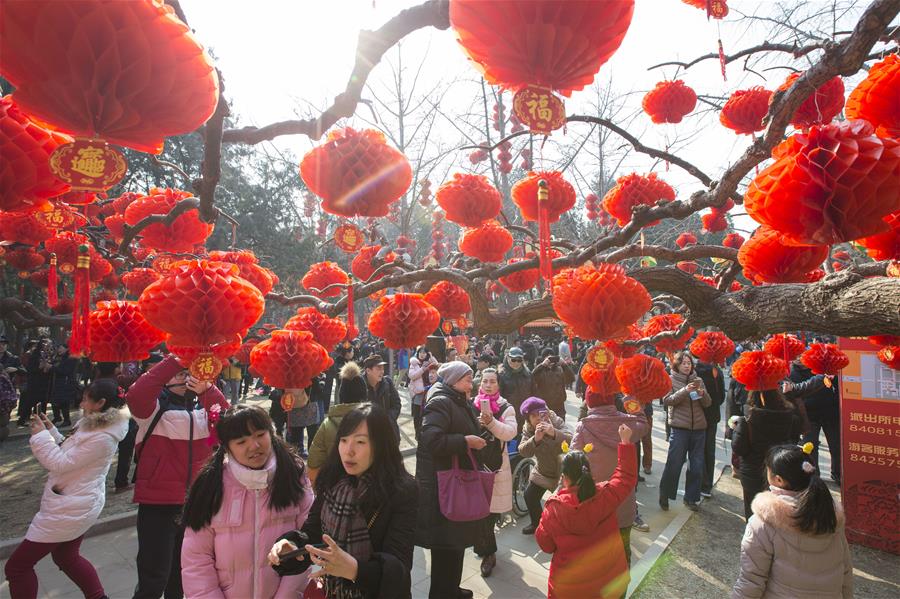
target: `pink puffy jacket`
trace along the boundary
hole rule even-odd
[[[209,525],[197,532],[187,527],[184,537],[181,560],[183,589],[186,599],[264,599],[301,597],[307,583],[307,575],[280,577],[269,565],[267,555],[275,542],[285,531],[299,529],[303,526],[314,499],[312,488],[304,477],[304,495],[299,505],[282,511],[274,511],[269,505],[269,490],[275,467],[274,455],[267,465],[268,483],[254,484],[254,476],[263,473],[242,467],[233,460],[226,460],[223,476],[223,499],[221,507]],[[264,487],[255,490],[251,487]]]

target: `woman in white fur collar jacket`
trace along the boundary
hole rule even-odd
[[[78,553],[84,534],[98,518],[105,503],[106,477],[118,444],[127,434],[130,414],[124,406],[124,398],[115,380],[101,379],[92,383],[84,393],[81,403],[83,414],[70,437],[64,439],[43,413],[32,418],[30,444],[35,457],[50,473],[42,496],[40,509],[32,521],[24,540],[9,558],[5,568],[11,596],[24,599],[37,596],[38,585],[34,565],[49,553],[57,565],[81,590],[86,598],[97,599],[105,596],[103,588],[92,565]]]

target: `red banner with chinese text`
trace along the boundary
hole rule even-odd
[[[840,338],[838,345],[850,358],[850,364],[840,373],[841,421],[842,500],[846,517],[846,532],[849,541],[900,555],[900,372],[892,370],[877,360],[876,349],[867,340]]]

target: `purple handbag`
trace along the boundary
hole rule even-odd
[[[464,522],[482,519],[490,514],[490,505],[493,491],[495,472],[480,471],[470,448],[467,451],[474,470],[463,470],[459,468],[459,458],[454,454],[452,458],[452,467],[448,470],[438,471],[437,476],[440,511],[449,521]]]

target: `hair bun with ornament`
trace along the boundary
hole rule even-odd
[[[801,467],[804,473],[811,475],[816,472],[816,467],[812,462],[804,460]]]
[[[814,450],[814,444],[811,442],[807,442],[801,446],[802,451],[807,455],[811,455]]]

